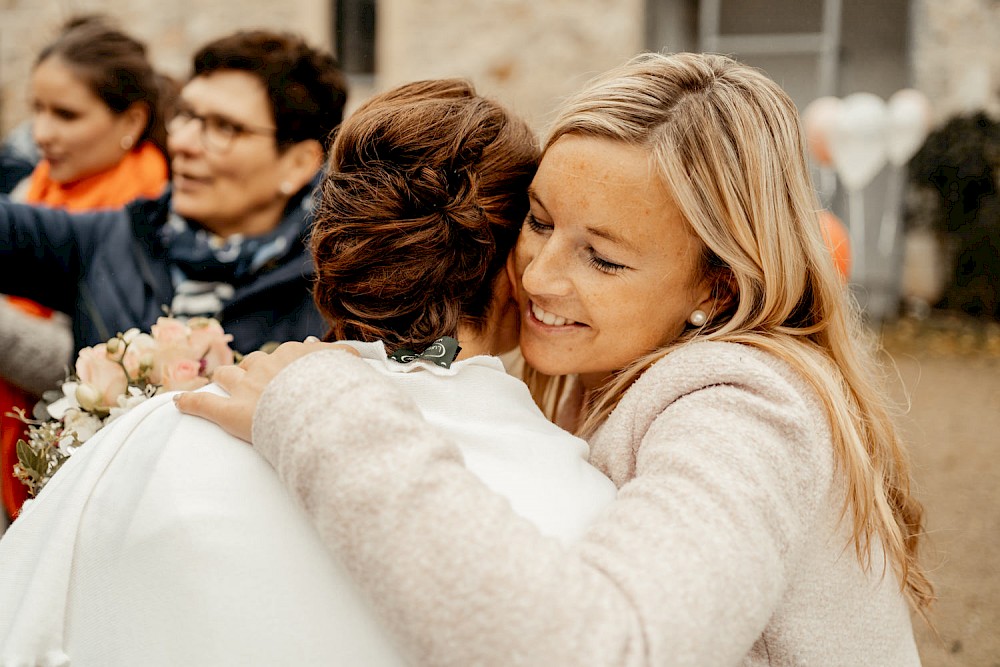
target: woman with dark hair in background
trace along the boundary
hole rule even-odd
[[[168,182],[164,109],[176,91],[173,83],[153,70],[144,44],[115,27],[106,17],[86,16],[70,20],[55,40],[43,48],[36,59],[31,78],[32,134],[42,159],[12,197],[29,203],[71,211],[118,208],[137,198],[160,196]],[[14,516],[25,498],[24,487],[11,476],[16,441],[23,434],[23,424],[8,415],[14,407],[29,409],[43,391],[53,388],[64,376],[72,345],[68,322],[48,307],[22,297],[0,297],[0,480],[0,491],[7,514]]]
[[[155,71],[148,58],[145,45],[97,15],[70,20],[58,38],[40,51],[31,76],[32,132],[42,158],[29,179],[24,201],[75,211],[120,207],[137,197],[158,197],[168,181],[164,110],[176,92],[170,81]]]
[[[171,157],[172,187],[156,199],[140,199],[117,208],[80,214],[43,207],[0,202],[0,291],[28,298],[71,316],[75,349],[96,344],[133,327],[148,330],[167,307],[177,317],[206,316],[218,318],[239,352],[248,353],[267,344],[321,334],[325,328],[309,294],[312,266],[305,243],[311,219],[312,194],[324,161],[328,137],[341,120],[346,97],[345,79],[331,54],[313,48],[296,35],[248,30],[223,37],[203,46],[194,56],[193,76],[179,94],[167,141]],[[138,143],[146,134],[121,131]],[[69,163],[56,154],[58,174]]]

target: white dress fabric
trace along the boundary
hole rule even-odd
[[[167,395],[148,400],[108,426],[76,452],[0,540],[0,666],[47,665],[362,665],[375,667],[405,663],[348,576],[329,555],[303,510],[291,499],[266,461],[252,448],[205,420],[180,414]],[[531,401],[524,384],[506,374],[498,359],[479,356],[444,369],[422,361],[403,365],[387,359],[381,344],[355,344],[371,365],[397,382],[419,405],[426,419],[444,429],[460,446],[468,467],[546,534],[568,541],[574,540],[614,497],[614,485],[587,463],[587,444],[548,423]]]
[[[348,577],[327,554],[302,511],[281,487],[270,467],[250,447],[205,420],[180,414],[167,394],[147,401],[101,431],[72,456],[0,540],[0,666],[14,666],[251,665],[402,665],[401,661]]]
[[[576,542],[599,514],[615,499],[615,485],[588,462],[590,448],[585,441],[552,424],[535,405],[525,384],[507,373],[500,359],[492,356],[477,356],[454,363],[446,369],[424,360],[403,364],[388,358],[382,342],[362,343],[352,341],[346,343],[356,349],[370,366],[389,379],[414,401],[426,421],[456,444],[468,469],[492,490],[508,499],[514,511],[533,522],[542,533],[570,544]]]

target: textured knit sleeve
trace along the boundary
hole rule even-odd
[[[0,296],[0,375],[15,385],[35,395],[40,395],[47,390],[56,389],[65,378],[72,361],[73,341],[71,330],[65,317],[39,318],[23,312],[9,304],[6,299]]]
[[[254,442],[313,518],[327,544],[359,581],[419,665],[733,665],[749,651],[782,596],[784,570],[829,479],[829,454],[815,454],[815,416],[783,379],[764,365],[730,383],[704,378],[676,378],[668,370],[648,377],[643,392],[663,390],[655,402],[624,407],[627,425],[617,434],[611,422],[601,435],[623,438],[622,451],[634,452],[635,478],[621,487],[618,499],[577,546],[568,548],[545,537],[464,469],[458,450],[422,421],[413,402],[359,361],[340,351],[313,354],[286,369],[266,390],[254,420]],[[626,432],[654,412],[640,434]]]

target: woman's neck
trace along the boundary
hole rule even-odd
[[[462,360],[481,355],[493,355],[503,351],[495,351],[491,349],[491,340],[481,332],[470,326],[460,324],[457,332],[457,336],[461,349],[455,360]]]

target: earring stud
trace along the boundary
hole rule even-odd
[[[134,138],[130,135],[124,135],[120,141],[120,146],[122,150],[129,151],[134,146],[135,142]]]
[[[688,320],[691,325],[695,327],[700,327],[704,325],[707,321],[707,314],[702,309],[698,309],[693,311],[689,317]]]

